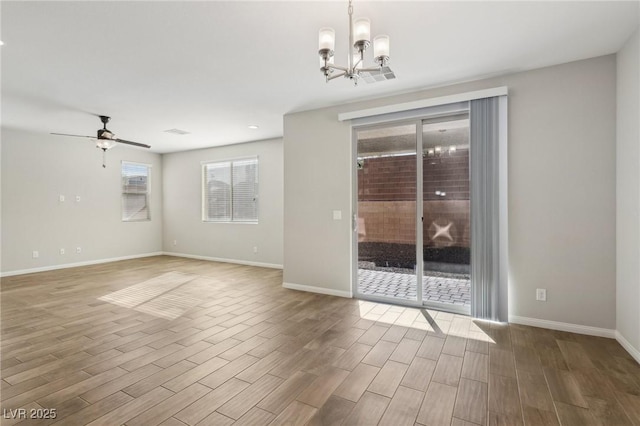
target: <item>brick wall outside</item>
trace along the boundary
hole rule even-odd
[[[364,167],[358,171],[358,197],[359,201],[415,201],[416,185],[416,164],[415,155],[409,156],[387,157],[378,158],[364,159]]]
[[[416,203],[412,201],[362,201],[358,203],[359,224],[359,242],[383,242],[407,244],[415,244],[416,240],[415,215]],[[424,201],[424,231],[423,240],[425,246],[443,247],[448,246],[469,247],[470,240],[469,213],[469,200],[451,200],[449,201]],[[450,239],[444,236],[434,238],[438,227],[446,226],[451,222],[449,230]]]
[[[365,201],[358,203],[359,224],[358,222],[359,240],[362,242],[385,242],[415,244],[416,240],[416,225],[415,223],[416,201],[375,201],[369,202]]]
[[[415,193],[416,189],[415,180],[416,175],[415,156],[400,156],[368,159],[364,160],[364,168],[358,171],[359,221],[359,242],[383,242],[409,244],[415,244]],[[439,247],[448,246],[469,247],[470,236],[469,195],[469,150],[458,149],[453,155],[445,154],[439,158],[425,157],[423,161],[424,173],[423,189],[424,193],[424,245]],[[449,232],[450,238],[446,235],[433,238],[440,227],[447,227],[450,223]],[[436,196],[435,191],[446,191],[446,197]]]

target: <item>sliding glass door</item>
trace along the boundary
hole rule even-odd
[[[469,116],[467,112],[458,114],[422,120],[423,184],[423,279],[423,302],[432,306],[451,311],[469,313],[470,299],[470,173]]]
[[[407,123],[390,126],[367,128],[356,132],[357,168],[357,264],[358,292],[364,297],[376,299],[390,299],[418,303],[417,256],[417,140],[416,123]]]
[[[458,313],[469,313],[470,289],[469,276],[470,250],[469,153],[469,119],[467,111],[435,117],[429,117],[380,125],[358,127],[354,129],[356,198],[354,207],[355,271],[355,295],[360,298],[416,306],[426,306]]]

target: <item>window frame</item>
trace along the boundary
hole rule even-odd
[[[201,219],[203,223],[234,224],[258,225],[259,221],[259,211],[260,176],[259,155],[251,156],[237,157],[225,159],[202,161],[201,164]],[[236,162],[248,161],[246,160],[254,160],[256,167],[256,181],[258,185],[258,190],[255,194],[256,203],[258,203],[256,207],[256,216],[255,220],[240,220],[234,219],[233,208],[234,203],[233,180],[233,164]],[[207,217],[207,191],[206,171],[208,165],[223,163],[229,163],[229,168],[231,180],[230,191],[230,219],[211,219]]]
[[[120,169],[121,203],[121,207],[120,211],[121,215],[121,221],[125,223],[148,222],[152,220],[151,211],[151,184],[152,180],[151,176],[152,166],[151,164],[122,160]],[[142,166],[146,167],[147,173],[146,177],[147,177],[146,193],[141,193],[125,192],[122,180],[123,178],[123,169],[125,165]],[[126,219],[123,217],[124,209],[124,194],[145,194],[146,196],[147,218],[143,219]]]

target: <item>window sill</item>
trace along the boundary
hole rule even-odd
[[[229,224],[250,225],[257,225],[260,223],[256,221],[209,221],[203,220],[202,223],[209,224]]]

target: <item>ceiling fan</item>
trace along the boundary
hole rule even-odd
[[[115,134],[106,128],[106,124],[110,121],[110,117],[101,115],[99,118],[103,124],[103,128],[97,130],[97,137],[91,136],[56,133],[50,133],[53,135],[67,136],[88,138],[96,141],[96,147],[103,151],[103,167],[106,167],[105,160],[105,154],[107,150],[115,146],[116,143],[120,143],[139,147],[150,148],[150,146],[146,144],[130,141],[118,138],[115,137]]]

